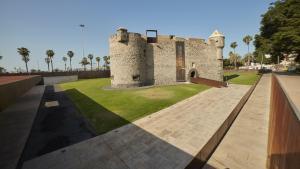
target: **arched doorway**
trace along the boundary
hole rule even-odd
[[[199,76],[198,71],[194,68],[193,68],[189,70],[188,77],[189,82],[191,78],[197,78]]]

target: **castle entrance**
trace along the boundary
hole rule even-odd
[[[180,82],[181,81],[185,81],[185,57],[184,42],[176,42],[176,80]]]

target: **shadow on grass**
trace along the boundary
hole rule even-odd
[[[110,111],[87,96],[75,89],[70,89],[65,91],[73,102],[74,102],[78,109],[92,125],[97,133],[98,134],[102,134],[109,131],[129,123],[131,123],[115,113]]]
[[[224,82],[225,81],[229,81],[228,80],[241,76],[237,74],[233,74],[231,75],[227,75],[223,77]]]
[[[54,164],[58,167],[67,166],[71,168],[76,168],[80,166],[84,168],[93,166],[103,168],[143,168],[147,169],[154,168],[174,168],[181,166],[180,168],[194,169],[202,167],[207,159],[203,160],[204,154],[195,157],[181,149],[160,138],[148,131],[132,123],[107,109],[76,89],[70,89],[65,91],[73,102],[77,104],[78,109],[83,115],[92,125],[100,135],[72,146],[44,155],[44,157],[39,160],[37,159],[24,164],[24,169],[34,169],[33,165],[41,169],[49,167],[52,167],[48,165]],[[178,132],[167,129],[161,129],[162,133],[172,134],[172,132]],[[72,164],[60,159],[62,159],[72,159]],[[80,160],[80,157],[85,157],[84,160]],[[212,169],[215,167],[208,166]]]

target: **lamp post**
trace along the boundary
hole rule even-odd
[[[85,25],[83,24],[78,25],[82,28],[82,40],[83,54],[83,58],[85,56],[84,51],[84,29]]]

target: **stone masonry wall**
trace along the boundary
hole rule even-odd
[[[116,36],[112,36],[110,39],[111,72],[112,80],[112,87],[123,87],[142,86],[146,76],[145,61],[146,63],[144,51],[145,47],[145,41],[140,34],[136,33],[128,33],[128,42],[118,42]]]
[[[214,45],[210,45],[202,41],[198,40],[189,40],[185,41],[185,60],[186,72],[187,80],[189,75],[188,73],[193,67],[194,63],[194,67],[197,71],[199,77],[220,81],[224,80],[220,78],[220,74],[222,70],[220,68],[220,62],[222,62],[217,59],[217,55],[216,51],[217,49]]]
[[[188,81],[190,76],[189,72],[192,70],[196,70],[198,76],[205,78],[219,81],[223,81],[223,74],[222,55],[221,57],[224,38],[223,36],[216,36],[210,37],[207,44],[203,39],[190,38],[192,39],[186,39],[173,36],[165,36],[159,35],[156,43],[147,43],[146,37],[136,33],[127,33],[127,30],[125,35],[123,34],[124,39],[128,38],[127,40],[121,41],[117,34],[110,37],[110,43],[111,69],[112,83],[112,87],[128,87],[146,85],[167,85],[176,83],[176,41],[180,41],[184,42],[185,50],[185,66],[186,80]]]
[[[173,40],[160,40],[158,37],[158,42],[156,43],[149,43],[147,49],[147,58],[149,58],[153,57],[153,78],[153,82],[155,85],[159,85],[172,84],[176,83],[176,58],[175,41]],[[151,75],[150,73],[149,78]],[[148,67],[147,70],[149,70]]]

